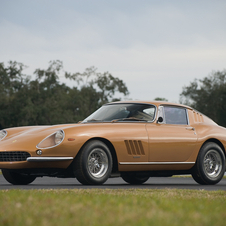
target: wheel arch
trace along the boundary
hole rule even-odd
[[[201,149],[206,143],[211,142],[215,143],[220,146],[220,147],[224,153],[226,158],[226,152],[224,147],[222,143],[222,142],[217,139],[213,138],[209,138],[211,139],[206,140],[202,145],[200,149],[201,151]]]
[[[93,140],[98,140],[104,143],[109,149],[111,153],[113,162],[112,173],[117,172],[118,170],[118,161],[115,149],[112,143],[108,140],[104,138],[98,137],[94,137],[90,139],[85,142],[80,149],[75,158],[76,158],[81,151],[84,146],[89,142]]]

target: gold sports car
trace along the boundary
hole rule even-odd
[[[198,184],[209,185],[218,183],[223,177],[225,169],[226,129],[219,126],[209,118],[190,107],[173,103],[163,102],[128,101],[110,103],[103,106],[80,123],[49,126],[34,126],[11,128],[0,131],[0,168],[5,179],[10,183],[15,185],[32,183],[36,177],[48,176],[53,177],[74,177],[81,183],[85,185],[95,185],[102,184],[111,176],[120,176],[129,184],[141,184],[145,182],[151,177],[166,177],[174,175],[190,174]]]

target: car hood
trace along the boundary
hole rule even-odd
[[[7,132],[7,136],[1,141],[0,142],[0,151],[3,150],[14,150],[18,149],[19,146],[20,148],[21,149],[26,149],[26,150],[31,148],[33,149],[37,149],[36,145],[43,140],[43,139],[61,129],[65,130],[65,129],[78,126],[80,124],[66,124],[64,125],[44,126],[38,126],[18,127],[6,129],[5,129]]]

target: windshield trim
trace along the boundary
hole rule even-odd
[[[156,119],[157,112],[157,108],[156,105],[152,104],[144,103],[133,103],[131,104],[141,105],[153,106],[155,109],[155,111],[154,115],[153,120],[149,121],[133,121],[135,120],[128,121],[130,120],[124,121],[117,121],[118,124],[119,123],[132,123],[130,122],[137,123],[153,123]],[[117,122],[106,121],[100,121],[96,120],[90,121],[84,121],[85,119],[81,122],[84,123],[116,123]],[[130,104],[132,103],[130,102],[123,102],[121,103],[108,103],[101,106],[104,107],[102,106],[112,105]]]

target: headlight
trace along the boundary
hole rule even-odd
[[[58,130],[55,134],[55,144],[57,145],[61,143],[64,138],[64,133],[61,129],[59,132]]]
[[[0,133],[0,140],[4,139],[7,135],[7,132],[5,130],[1,130]]]
[[[65,135],[64,136],[64,131],[62,130],[60,130],[56,132],[47,137],[39,143],[36,147],[42,149],[51,148],[56,146],[60,144],[63,140]]]

